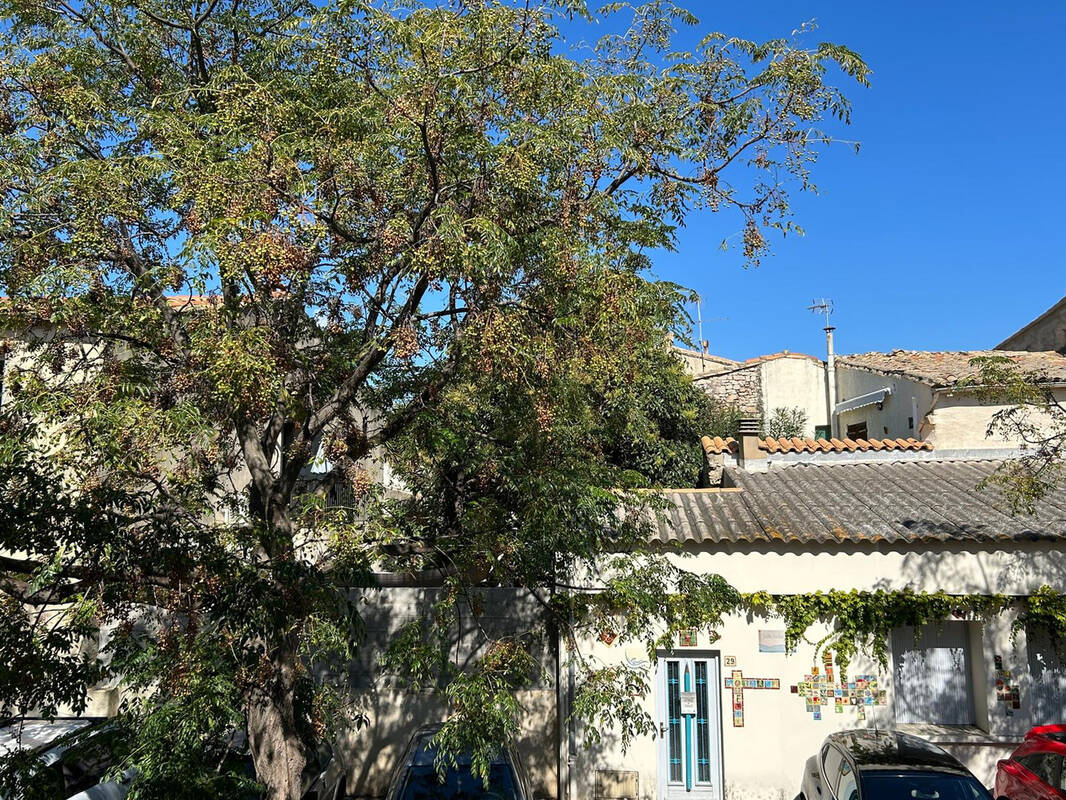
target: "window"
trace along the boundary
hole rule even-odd
[[[1061,652],[1061,645],[1050,634],[1047,628],[1040,626],[1027,626],[1026,631],[1027,654],[1030,674],[1032,682],[1029,695],[1033,713],[1035,719],[1051,719],[1060,716],[1066,704],[1066,653]]]
[[[831,789],[837,784],[843,759],[841,752],[835,748],[827,745],[823,752],[823,771],[827,788]]]
[[[1016,760],[1050,787],[1059,788],[1062,776],[1062,757],[1053,753],[1036,753],[1020,757]]]
[[[845,760],[841,766],[841,775],[840,780],[835,792],[836,800],[857,800],[858,796],[857,782],[855,773],[850,763]]]
[[[971,725],[975,723],[968,626],[965,622],[946,621],[923,627],[916,636],[914,628],[906,627],[893,630],[891,638],[897,723],[918,723],[952,725]]]
[[[860,439],[867,439],[868,437],[866,420],[862,422],[848,425],[846,431],[846,437],[853,440]]]
[[[864,800],[989,800],[989,794],[979,782],[972,777],[936,772],[906,771],[874,771],[863,773],[861,781]]]
[[[828,425],[815,425],[815,439],[829,439],[831,435],[831,427]]]

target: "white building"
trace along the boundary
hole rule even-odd
[[[706,371],[693,373],[693,381],[707,393],[745,413],[754,415],[766,420],[777,408],[799,408],[806,417],[806,428],[802,434],[808,437],[829,436],[825,363],[816,357],[799,353],[781,352],[732,363],[708,362]]]
[[[963,596],[1012,595],[1018,602],[988,619],[949,617],[918,632],[900,627],[889,636],[887,670],[867,658],[854,659],[843,681],[839,664],[806,642],[784,653],[784,621],[745,614],[730,617],[720,629],[685,637],[651,664],[639,647],[590,642],[587,651],[603,661],[646,670],[654,690],[644,703],[660,734],[642,739],[625,754],[612,742],[592,752],[575,750],[561,763],[570,798],[634,798],[662,800],[791,800],[798,791],[804,762],[833,730],[871,726],[904,728],[940,744],[965,762],[987,786],[992,783],[996,760],[1011,751],[1032,724],[1061,722],[1066,708],[1066,673],[1045,630],[1011,630],[1029,594],[1043,585],[1062,588],[1066,565],[1066,489],[1059,489],[1033,517],[1015,517],[997,507],[997,495],[977,490],[977,484],[1002,462],[941,452],[926,444],[871,441],[868,448],[806,446],[772,452],[765,442],[704,442],[710,456],[727,458],[721,487],[671,491],[672,510],[655,528],[659,542],[690,570],[720,574],[741,591],[793,595],[840,590],[941,592]],[[831,619],[814,624],[807,637],[814,643],[834,627]]]
[[[826,364],[813,356],[786,352],[750,359],[732,366],[723,364],[693,378],[696,384],[716,398],[736,406],[741,411],[767,420],[776,408],[799,408],[806,415],[807,425],[800,438],[828,438],[832,422],[838,440],[849,442],[873,439],[915,439],[953,450],[1000,450],[1004,455],[1019,448],[1019,442],[988,434],[989,425],[996,413],[1006,407],[981,396],[977,387],[965,385],[979,375],[979,367],[971,363],[974,358],[994,356],[1010,358],[1022,372],[1039,374],[1058,400],[1066,401],[1066,355],[1053,351],[919,351],[897,350],[886,353],[876,352],[837,356],[835,363],[835,391],[829,392]]]
[[[929,442],[942,449],[1015,449],[1020,442],[988,434],[988,426],[997,412],[1008,407],[984,398],[976,388],[966,385],[978,376],[979,368],[971,363],[974,358],[995,356],[1009,358],[1022,372],[1039,374],[1058,399],[1066,399],[1066,356],[1056,352],[1002,351],[918,351],[896,350],[889,353],[869,353],[843,356],[837,360],[837,403],[835,408],[840,438],[860,439],[912,437]]]

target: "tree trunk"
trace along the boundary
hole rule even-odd
[[[296,656],[287,648],[272,659],[269,677],[261,685],[251,688],[246,694],[249,739],[257,780],[265,786],[267,800],[300,800],[302,792],[302,778],[306,760],[306,751],[297,731],[294,705],[296,670]]]

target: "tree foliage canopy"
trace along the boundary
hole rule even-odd
[[[1011,513],[1034,513],[1039,502],[1066,479],[1066,407],[1056,393],[1053,383],[1045,373],[1023,370],[1008,356],[979,356],[970,361],[978,373],[960,385],[974,392],[982,402],[1003,406],[992,415],[986,434],[1017,442],[1024,450],[1021,456],[1004,462],[1000,468],[982,482],[982,487],[995,487],[1001,490]]]
[[[347,589],[371,583],[374,570],[438,571],[454,604],[474,585],[515,585],[539,599],[548,631],[589,629],[614,616],[630,638],[698,620],[692,606],[664,601],[681,584],[687,597],[729,594],[716,580],[685,576],[653,552],[611,564],[603,602],[571,602],[560,569],[594,568],[608,551],[646,550],[640,522],[647,496],[632,490],[692,474],[679,440],[694,441],[691,387],[666,353],[684,293],[649,278],[649,251],[673,246],[676,229],[696,210],[730,211],[750,263],[765,253],[767,229],[791,230],[787,187],[807,185],[823,119],[848,119],[849,105],[830,76],[867,80],[865,63],[845,47],[786,38],[759,44],[711,33],[691,52],[673,51],[673,27],[693,20],[668,2],[606,8],[613,32],[588,47],[567,41],[559,25],[593,16],[579,0],[445,3],[273,0],[1,0],[0,5],[0,284],[7,365],[0,446],[1,662],[5,712],[22,713],[84,703],[86,683],[109,673],[123,680],[141,739],[137,793],[176,797],[173,769],[207,769],[229,729],[247,727],[258,774],[271,797],[294,798],[312,747],[327,736],[334,695],[312,678],[319,666],[346,660],[359,640],[359,618]],[[478,724],[449,728],[495,736],[514,725],[513,689],[529,678],[509,649],[493,652],[447,688],[456,720],[470,719],[470,696],[483,698]],[[386,495],[374,466],[384,459],[410,492]],[[619,721],[609,710],[626,692],[609,691],[585,709],[591,717]],[[77,645],[101,625],[111,638],[102,654]],[[421,644],[409,638],[406,668],[418,669]],[[604,678],[588,665],[583,678],[590,687]]]

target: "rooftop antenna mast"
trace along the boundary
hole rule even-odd
[[[826,328],[831,328],[831,323],[830,318],[833,311],[833,301],[827,297],[813,300],[811,305],[807,309],[814,313],[824,313],[825,316]]]
[[[835,377],[834,328],[831,322],[831,315],[834,309],[832,300],[828,298],[814,299],[808,309],[811,313],[824,314],[825,319],[826,347],[827,351],[826,370],[826,394],[827,416],[829,424],[831,437],[838,437],[839,433],[835,409],[837,402],[837,390]]]
[[[703,333],[703,324],[701,308],[702,302],[701,296],[697,292],[696,297],[697,326],[698,340],[700,352],[701,364],[701,372],[706,371],[706,356],[709,355],[709,340],[705,339]],[[709,318],[708,322],[723,321],[728,320],[728,317],[720,317]]]

